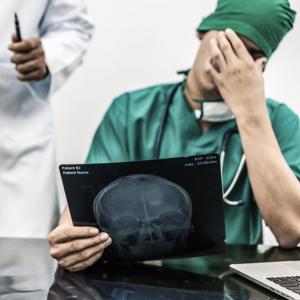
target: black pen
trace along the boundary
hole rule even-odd
[[[15,15],[15,26],[16,36],[17,42],[21,42],[22,40],[21,32],[20,27],[19,20],[16,12]]]

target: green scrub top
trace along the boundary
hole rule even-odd
[[[87,159],[87,163],[102,163],[152,159],[157,132],[162,118],[167,100],[175,84],[164,84],[151,87],[124,94],[114,100],[96,132]],[[163,135],[160,153],[160,158],[166,158],[214,153],[220,153],[221,143],[225,132],[236,125],[235,120],[213,124],[206,133],[202,133],[193,111],[189,108],[183,95],[184,81],[176,91],[169,111],[166,125]],[[234,206],[224,204],[226,243],[233,244],[256,244],[262,241],[262,220],[254,198],[245,166],[235,187],[227,198],[234,201],[241,200],[245,201],[244,205]],[[267,98],[267,107],[274,131],[284,157],[296,176],[300,179],[300,124],[298,116],[285,105]],[[230,140],[230,144],[227,146],[223,174],[223,189],[227,189],[233,178],[240,162],[243,152],[239,135],[235,133]],[[175,267],[199,271],[200,258],[175,260]],[[168,263],[173,264],[174,260]]]

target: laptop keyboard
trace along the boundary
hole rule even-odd
[[[273,277],[265,278],[275,283],[280,285],[280,286],[292,291],[298,294],[300,294],[300,276],[289,276],[285,277]]]

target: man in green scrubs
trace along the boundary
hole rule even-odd
[[[295,247],[300,241],[300,124],[298,116],[284,104],[266,98],[264,89],[263,72],[266,62],[271,56],[286,33],[292,28],[296,13],[291,9],[287,0],[255,0],[251,1],[233,0],[219,0],[216,11],[203,20],[198,28],[198,32],[201,43],[193,66],[180,84],[163,84],[124,94],[114,100],[97,130],[87,159],[88,163],[118,162],[149,159],[153,158],[157,135],[167,102],[173,92],[159,152],[159,158],[165,158],[213,153],[220,153],[223,138],[228,129],[236,127],[239,133],[233,135],[227,148],[223,171],[223,189],[227,190],[232,181],[244,152],[246,159],[246,164],[234,188],[228,196],[230,201],[224,204],[227,243],[248,244],[253,245],[262,241],[262,217],[271,229],[282,247]],[[66,225],[56,227],[49,237],[52,254],[62,266],[72,271],[80,270],[95,262],[111,242],[109,237],[96,231],[94,235],[86,229]],[[198,269],[201,258],[177,260],[176,265],[189,269],[191,264]],[[72,224],[67,210],[63,215],[61,223]],[[76,241],[76,251],[66,251],[72,243],[70,239]],[[227,204],[241,200],[244,204],[237,206]],[[98,237],[98,244],[86,243]],[[69,237],[68,243],[63,237]],[[85,253],[84,259],[79,254]]]

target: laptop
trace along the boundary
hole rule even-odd
[[[234,264],[230,264],[230,270],[270,290],[287,299],[300,299],[300,261],[280,261],[276,262],[264,262],[256,263]]]
[[[219,158],[218,154],[207,155],[127,162],[98,164],[60,165],[60,171],[73,223],[77,226],[94,226],[107,233],[112,237],[112,244],[105,250],[102,260],[108,262],[126,262],[196,256],[215,254],[225,251],[225,230],[222,191]]]

